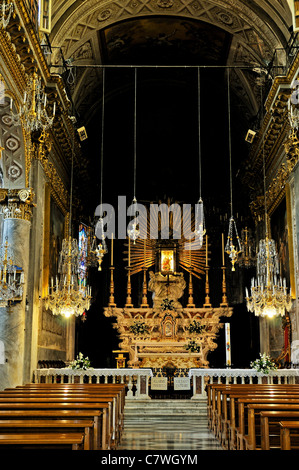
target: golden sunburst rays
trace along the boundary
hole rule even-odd
[[[151,204],[149,208],[146,208],[146,213],[140,214],[138,218],[140,237],[135,241],[127,239],[124,253],[125,257],[124,261],[127,263],[132,275],[149,268],[155,265],[157,252],[159,246],[172,246],[176,248],[177,260],[179,267],[199,278],[205,273],[205,269],[208,264],[208,252],[206,244],[206,236],[202,247],[198,237],[194,236],[195,222],[194,212],[190,205],[168,204],[160,204]]]

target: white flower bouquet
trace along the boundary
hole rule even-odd
[[[85,370],[89,368],[90,368],[90,361],[88,357],[83,358],[85,357],[83,355],[80,351],[75,360],[71,361],[69,367],[73,369],[81,369]]]
[[[250,364],[251,367],[259,372],[264,372],[262,373],[267,374],[272,370],[276,370],[277,368],[276,364],[271,360],[269,356],[265,353],[261,354],[260,352],[260,358],[253,361]]]

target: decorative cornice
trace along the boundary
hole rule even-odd
[[[1,204],[0,212],[4,219],[20,219],[24,220],[31,221],[32,213],[32,208],[36,206],[33,202],[34,194],[31,188],[17,189],[8,189],[0,188],[0,206]]]

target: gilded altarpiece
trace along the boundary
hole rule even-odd
[[[119,345],[120,351],[126,352],[129,356],[127,366],[134,368],[154,368],[173,367],[183,369],[200,367],[209,368],[208,354],[217,348],[217,334],[222,327],[221,318],[231,316],[234,310],[228,306],[226,295],[225,268],[223,266],[222,297],[222,303],[217,308],[211,305],[208,273],[209,269],[208,262],[209,257],[208,244],[208,237],[205,237],[202,248],[189,249],[185,239],[171,240],[153,240],[149,237],[143,240],[128,241],[127,261],[128,265],[127,301],[123,307],[117,307],[114,301],[114,297],[110,294],[110,302],[104,310],[105,316],[115,318],[114,328],[118,331],[120,341]],[[143,271],[142,301],[139,307],[133,306],[131,294],[131,275]],[[193,293],[193,282],[194,276],[202,281],[205,292],[205,301],[202,307],[197,307],[194,302]],[[114,293],[113,277],[110,285],[112,294]],[[184,307],[183,302],[187,295],[187,301]],[[148,301],[151,295],[150,306]]]

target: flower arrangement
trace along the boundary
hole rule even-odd
[[[143,322],[139,321],[135,321],[129,328],[130,332],[138,336],[138,335],[142,335],[149,334],[149,331],[147,325]]]
[[[81,369],[85,370],[89,368],[90,368],[90,361],[88,357],[83,358],[85,357],[83,355],[80,351],[75,360],[71,361],[69,367],[73,369]]]
[[[275,370],[278,368],[275,364],[266,353],[261,354],[260,352],[260,358],[253,361],[250,364],[251,367],[259,372],[263,372],[264,374],[268,374],[271,370]]]
[[[203,328],[203,327],[198,321],[194,320],[192,321],[194,322],[190,323],[190,324],[187,329],[188,329],[189,333],[193,333],[200,334],[202,332]]]
[[[200,347],[193,339],[191,342],[190,340],[186,346],[185,344],[185,349],[190,351],[191,352],[198,352],[200,351]]]
[[[168,300],[170,299],[166,298],[162,300],[161,307],[162,311],[169,310],[174,310],[174,301],[172,300]]]

